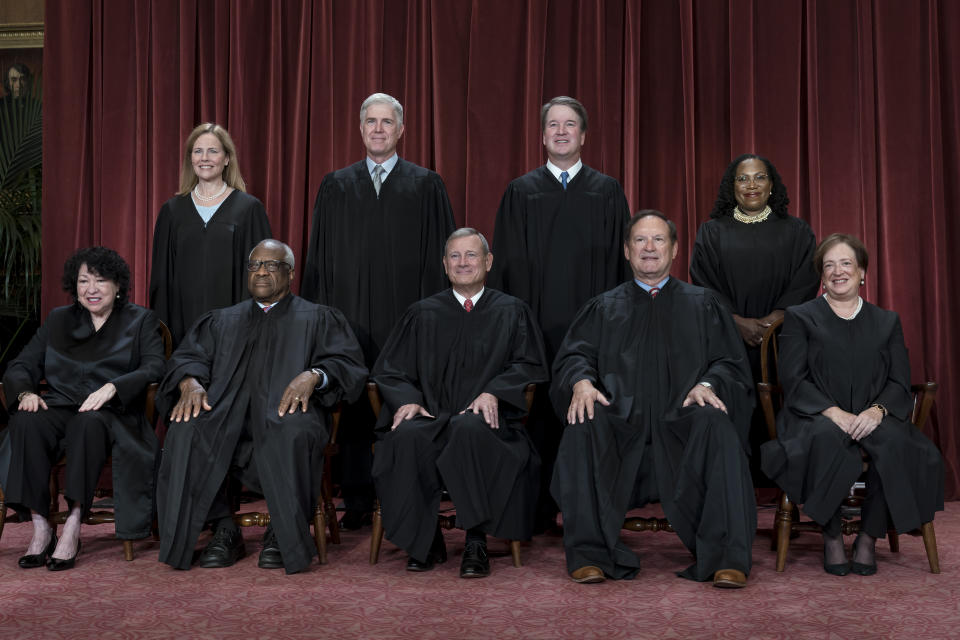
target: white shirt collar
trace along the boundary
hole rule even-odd
[[[385,179],[396,165],[399,159],[398,153],[395,153],[388,159],[379,165],[384,169],[383,179]],[[378,164],[368,156],[366,158],[366,164],[372,179],[373,170]]]
[[[451,289],[455,297],[462,307],[467,299],[467,298],[459,293],[455,289]],[[475,307],[478,301],[485,291],[485,286],[476,294],[470,298]]]
[[[567,182],[569,183],[577,174],[583,166],[582,160],[578,159],[576,163],[568,169],[566,169],[568,176]],[[547,160],[546,165],[547,169],[554,175],[558,182],[562,182],[560,175],[563,170],[558,167],[549,160]]]

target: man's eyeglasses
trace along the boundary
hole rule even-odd
[[[250,272],[255,272],[260,269],[261,265],[265,267],[268,272],[275,272],[279,270],[281,266],[285,267],[289,270],[291,268],[289,264],[285,262],[274,260],[268,260],[264,261],[258,260],[251,260],[247,262],[247,270]]]

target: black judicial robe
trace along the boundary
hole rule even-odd
[[[170,329],[175,345],[179,344],[194,321],[207,311],[232,305],[249,297],[245,264],[251,249],[262,240],[273,237],[263,204],[251,195],[235,190],[225,199],[207,225],[196,210],[190,195],[174,196],[163,205],[157,219],[154,234],[149,298],[151,307]]]
[[[749,573],[756,522],[755,502],[746,457],[747,431],[753,404],[752,386],[742,342],[731,318],[713,292],[671,278],[654,300],[632,280],[589,301],[574,320],[555,361],[551,397],[558,415],[566,415],[575,382],[588,378],[611,403],[608,408],[596,403],[594,420],[565,427],[550,490],[563,510],[568,569],[594,564],[613,578],[632,578],[639,567],[637,556],[618,538],[625,514],[632,507],[659,500],[667,517],[686,547],[695,554],[697,562],[680,575],[698,580],[709,580],[716,570],[733,568]],[[729,416],[712,407],[681,406],[688,392],[701,381],[709,381],[729,412]]]
[[[116,396],[98,411],[109,416],[108,424],[112,441],[112,476],[115,506],[116,536],[122,539],[140,539],[150,535],[154,506],[154,464],[159,448],[158,439],[143,413],[147,386],[163,377],[164,354],[155,313],[131,303],[115,306],[100,331],[95,331],[89,312],[78,304],[55,308],[18,357],[10,362],[3,379],[5,393],[11,414],[17,411],[16,397],[23,391],[35,391],[41,379],[46,379],[50,389],[43,399],[49,407],[78,408],[88,396],[109,381],[117,387]],[[8,479],[19,475],[23,460],[10,459],[9,440],[4,441],[5,455],[0,455],[0,478],[5,488],[9,488]]]
[[[400,158],[383,183],[378,197],[364,160],[325,176],[318,191],[302,286],[302,297],[340,309],[349,321],[364,352],[367,366],[372,366],[396,321],[410,304],[445,288],[447,281],[441,262],[446,238],[455,230],[452,210],[442,178],[438,174]]]
[[[458,527],[480,527],[494,536],[518,540],[531,538],[535,503],[539,486],[539,458],[521,423],[527,411],[524,390],[529,383],[539,384],[548,380],[542,339],[528,306],[518,299],[487,287],[472,311],[467,313],[449,289],[413,304],[401,318],[378,359],[372,375],[385,401],[377,427],[382,440],[377,446],[373,470],[382,507],[387,537],[417,559],[425,558],[435,531],[442,477],[457,509]],[[484,422],[481,415],[457,415],[484,391],[497,397],[501,428],[493,430],[483,422],[483,430],[497,436],[481,444],[482,450],[452,452],[447,444],[463,419]],[[399,424],[398,431],[413,421],[434,446],[413,465],[393,446],[391,426],[396,409],[411,402],[422,405],[435,419],[419,418]]]
[[[909,422],[912,407],[909,360],[898,315],[865,302],[855,318],[846,321],[835,314],[823,296],[801,305],[787,309],[780,339],[780,374],[786,402],[777,419],[778,438],[762,446],[763,470],[813,519],[823,525],[832,518],[862,471],[861,446],[869,455],[880,477],[893,527],[901,534],[932,520],[935,512],[943,509],[943,461],[934,444]],[[858,442],[854,441],[821,412],[833,405],[856,415],[876,403],[883,405],[889,412],[875,431]]]
[[[496,258],[490,273],[489,285],[528,302],[543,332],[548,358],[551,363],[571,321],[586,300],[618,285],[630,276],[623,252],[623,229],[630,216],[627,200],[617,180],[584,165],[564,190],[561,184],[544,165],[512,181],[503,195],[497,215],[492,249]]]
[[[690,262],[690,276],[693,284],[715,290],[723,304],[731,313],[750,318],[762,318],[774,310],[800,304],[815,297],[820,283],[812,262],[816,244],[815,237],[807,222],[795,217],[770,217],[764,222],[749,224],[742,223],[730,216],[711,219],[702,224],[698,231]]]
[[[254,468],[268,505],[287,573],[293,573],[307,567],[316,551],[308,529],[321,482],[323,448],[328,440],[328,408],[341,400],[354,401],[362,390],[368,373],[362,362],[362,354],[346,321],[340,311],[308,302],[291,294],[284,297],[266,314],[252,299],[201,316],[170,360],[158,397],[160,407],[167,416],[180,396],[178,385],[185,376],[195,377],[207,391],[212,409],[187,422],[169,424],[158,481],[158,512],[161,537],[160,561],[186,570],[213,500],[232,463],[248,469]],[[279,417],[276,411],[285,388],[297,375],[316,366],[326,371],[330,386],[313,395],[306,415],[299,411]],[[316,430],[317,438],[288,460],[268,456],[271,433],[282,432],[287,423],[297,426],[306,422]],[[238,449],[244,430],[252,440]]]

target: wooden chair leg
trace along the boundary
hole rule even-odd
[[[133,544],[132,540],[123,540],[124,557],[126,561],[131,561],[134,559]]]
[[[893,530],[888,530],[888,537],[889,545],[891,553],[899,553],[899,539],[897,533]]]
[[[333,544],[341,544],[340,536],[339,523],[336,516],[336,508],[332,498],[332,491],[326,475],[325,474],[323,481],[321,490],[323,503],[323,509],[325,513],[325,517],[330,533],[330,539]]]
[[[774,526],[777,530],[776,536],[777,540],[777,548],[776,571],[783,572],[785,568],[785,564],[790,541],[790,537],[793,519],[792,516],[792,505],[784,492],[778,503],[778,508],[775,517]]]
[[[510,546],[511,554],[513,559],[514,567],[518,568],[522,566],[520,554],[520,541],[514,540],[510,540]]]
[[[379,498],[377,499],[373,516],[370,555],[369,561],[372,566],[377,563],[384,533],[383,531],[382,514]]]
[[[5,494],[0,486],[0,538],[2,538],[3,529],[6,519],[6,515],[7,509],[5,499]]]
[[[322,500],[318,500],[315,510],[314,519],[314,536],[319,558],[320,564],[327,564],[326,524],[326,518],[323,506]]]
[[[921,533],[924,544],[931,573],[938,574],[940,573],[939,561],[933,522],[932,521],[923,524],[921,527]]]

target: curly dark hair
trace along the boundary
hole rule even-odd
[[[118,295],[115,305],[120,307],[127,302],[130,283],[130,270],[126,261],[114,250],[100,246],[93,246],[79,249],[65,262],[62,283],[63,290],[71,295],[75,303],[77,303],[77,283],[81,266],[86,264],[88,271],[114,282],[118,287]]]
[[[737,204],[734,189],[734,179],[738,165],[747,159],[755,159],[763,162],[772,181],[771,194],[767,203],[776,217],[789,217],[787,207],[789,200],[786,187],[775,167],[767,158],[755,154],[749,153],[740,155],[729,164],[724,173],[719,186],[717,198],[710,214],[710,218],[732,217],[734,208]]]

